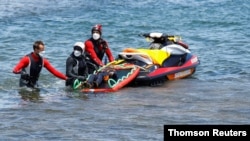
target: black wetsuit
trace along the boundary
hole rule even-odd
[[[43,66],[43,59],[41,56],[38,62],[35,61],[32,56],[32,53],[31,53],[27,55],[29,57],[30,61],[30,65],[28,65],[28,67],[22,69],[21,77],[19,82],[19,86],[21,87],[25,86],[33,88],[38,86],[37,82],[41,71]]]
[[[73,52],[67,59],[66,64],[66,76],[69,78],[66,82],[66,86],[70,86],[69,85],[73,86],[74,80],[77,79],[81,81],[85,81],[87,77],[88,73],[88,70],[86,61],[84,56],[82,55],[78,57],[74,56]]]

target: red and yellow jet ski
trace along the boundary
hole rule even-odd
[[[152,86],[161,84],[167,80],[173,80],[185,78],[190,76],[195,73],[196,69],[200,62],[197,56],[191,53],[188,45],[182,42],[180,36],[168,35],[161,33],[147,33],[141,35],[151,41],[150,46],[146,48],[127,48],[118,54],[118,59],[125,60],[121,63],[126,63],[133,64],[140,68],[140,71],[136,78],[129,84],[136,85],[150,85]]]

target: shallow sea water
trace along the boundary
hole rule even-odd
[[[136,2],[131,0],[120,1],[74,0],[45,0],[41,1],[35,0],[1,0],[0,5],[0,67],[0,119],[0,132],[1,140],[75,140],[108,141],[127,140],[131,141],[146,140],[156,141],[163,140],[163,126],[167,124],[250,124],[250,113],[249,106],[250,102],[249,93],[250,76],[249,47],[250,28],[249,7],[248,1],[244,0],[235,1],[225,0],[209,0],[205,1],[195,0],[173,0],[159,1],[147,0]],[[62,80],[56,78],[45,69],[43,69],[39,82],[41,86],[40,92],[27,89],[19,89],[18,84],[19,76],[12,73],[12,69],[22,56],[32,51],[32,45],[35,40],[43,40],[46,45],[46,56],[55,68],[65,73],[65,63],[67,56],[71,53],[73,44],[77,41],[84,41],[90,37],[90,30],[93,25],[101,22],[103,26],[103,37],[108,40],[110,47],[115,55],[126,47],[145,47],[149,44],[137,34],[149,32],[162,32],[170,34],[181,35],[184,41],[189,44],[191,51],[199,57],[201,63],[192,77],[180,80],[166,82],[162,87],[126,87],[117,92],[110,94],[85,94],[71,91],[66,89]]]

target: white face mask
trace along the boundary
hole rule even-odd
[[[41,51],[40,53],[39,51],[39,56],[42,57],[46,56],[45,55],[45,51]]]
[[[74,54],[77,58],[78,57],[81,55],[81,52],[77,50],[74,50]]]
[[[100,38],[100,34],[96,33],[92,33],[94,34],[92,36],[94,40],[98,40]]]

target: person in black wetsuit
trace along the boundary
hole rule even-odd
[[[66,86],[73,86],[75,80],[77,79],[81,81],[85,81],[88,75],[88,70],[87,65],[84,54],[85,48],[85,46],[83,42],[76,42],[73,47],[73,51],[67,59],[66,62],[66,75],[69,79],[66,82]]]
[[[43,41],[37,40],[39,41],[35,41],[33,45],[33,52],[30,53],[21,58],[19,62],[13,69],[13,73],[17,74],[21,74],[20,80],[19,81],[19,85],[20,87],[39,88],[38,81],[41,72],[43,67],[45,68],[51,73],[55,76],[59,78],[67,81],[68,78],[62,73],[54,68],[46,57],[44,57],[45,49],[45,45]]]

